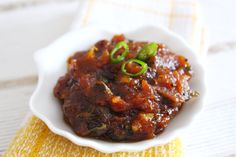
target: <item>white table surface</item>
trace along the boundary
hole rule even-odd
[[[47,45],[64,33],[68,30],[73,19],[76,14],[78,2],[73,0],[2,0],[0,2],[0,151],[4,150],[19,127],[24,118],[29,111],[28,104],[29,98],[33,91],[37,82],[36,68],[33,62],[32,55],[36,50]],[[186,156],[230,156],[236,153],[236,116],[232,114],[228,115],[220,115],[221,110],[231,113],[236,113],[236,89],[236,77],[232,77],[227,73],[231,70],[236,72],[236,64],[232,64],[236,51],[236,12],[235,8],[236,4],[235,0],[202,0],[198,0],[202,6],[203,16],[208,29],[210,38],[209,43],[209,50],[207,58],[207,66],[211,69],[217,69],[208,71],[208,81],[210,88],[209,97],[214,100],[214,96],[222,92],[228,96],[227,101],[216,98],[215,101],[211,101],[206,105],[206,112],[203,113],[201,119],[197,120],[188,133],[187,137],[184,141],[185,145]],[[231,86],[225,86],[222,82],[213,82],[214,78],[218,76],[218,69],[222,69],[221,58],[225,66],[231,67],[224,72],[224,81],[232,81]],[[201,130],[203,119],[210,119],[213,123],[208,126],[203,126],[208,129]],[[233,127],[222,134],[219,133],[217,127],[224,127],[224,125]],[[222,120],[219,116],[228,116],[228,121]],[[218,89],[214,88],[215,83],[220,84]],[[219,142],[222,138],[227,139],[223,142]],[[235,93],[232,92],[234,89]]]

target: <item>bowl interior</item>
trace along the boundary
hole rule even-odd
[[[30,105],[32,112],[38,117],[45,122],[52,131],[71,140],[73,142],[79,145],[88,146],[107,153],[119,151],[135,151],[142,150],[155,145],[160,145],[166,143],[189,125],[197,113],[199,113],[203,105],[203,101],[205,93],[204,80],[204,74],[203,69],[198,59],[194,53],[181,38],[170,32],[162,28],[156,27],[145,27],[129,32],[119,32],[118,29],[110,29],[86,28],[67,33],[49,46],[34,54],[39,73],[39,80],[37,88],[31,98]],[[170,123],[166,130],[156,138],[139,142],[127,143],[116,143],[81,137],[77,136],[73,131],[64,121],[61,106],[53,95],[53,89],[59,77],[65,74],[67,66],[66,62],[69,56],[73,55],[77,51],[89,49],[96,41],[103,39],[110,39],[115,34],[119,34],[122,33],[128,38],[138,41],[153,41],[166,44],[169,48],[178,54],[186,56],[193,67],[194,75],[190,83],[192,88],[200,92],[200,96],[196,99],[192,100],[186,103],[182,110]]]

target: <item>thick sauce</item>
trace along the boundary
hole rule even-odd
[[[131,77],[121,72],[121,66],[124,61],[137,56],[141,48],[148,43],[144,42],[136,42],[126,39],[121,35],[116,35],[111,41],[105,40],[98,41],[89,51],[79,52],[75,54],[68,59],[68,72],[59,79],[54,89],[54,95],[60,100],[66,122],[72,127],[77,135],[89,137],[94,137],[106,140],[121,141],[137,141],[152,138],[160,133],[165,129],[172,118],[178,113],[185,103],[197,93],[191,89],[188,82],[192,76],[192,71],[190,65],[185,57],[176,54],[172,52],[163,44],[158,44],[158,51],[156,55],[149,58],[146,62],[148,66],[147,70],[143,75],[136,77]],[[110,63],[109,55],[116,44],[121,41],[127,41],[129,48],[129,52],[122,62],[115,64]],[[126,65],[127,70],[131,73],[139,70],[140,66],[134,63]]]

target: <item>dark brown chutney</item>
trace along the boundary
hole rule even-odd
[[[92,137],[105,140],[122,141],[137,141],[152,138],[161,133],[167,126],[170,121],[180,110],[187,101],[198,94],[191,89],[188,82],[192,76],[192,70],[188,61],[184,56],[178,55],[169,50],[164,44],[156,43],[158,47],[157,53],[144,62],[148,65],[146,72],[139,76],[132,77],[121,72],[121,68],[122,64],[129,59],[136,58],[140,50],[149,42],[137,42],[127,39],[122,35],[116,35],[110,40],[100,40],[89,50],[76,53],[68,59],[68,72],[59,79],[54,89],[54,96],[60,100],[65,120],[79,136]],[[112,64],[109,55],[116,45],[121,41],[125,41],[129,47],[129,51],[125,57],[120,63]],[[140,65],[133,63],[127,63],[126,70],[130,73],[135,73],[140,70]],[[120,48],[117,52],[116,57],[120,54],[124,48]]]

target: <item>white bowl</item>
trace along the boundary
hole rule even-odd
[[[121,32],[116,28],[102,29],[89,27],[70,32],[66,34],[47,47],[36,52],[34,57],[37,65],[39,77],[38,85],[31,98],[30,103],[30,107],[33,113],[39,118],[44,121],[51,131],[68,139],[78,145],[91,147],[105,153],[109,153],[121,151],[140,151],[155,146],[161,145],[166,143],[178,135],[190,125],[194,118],[201,110],[204,104],[205,92],[205,84],[204,71],[199,59],[183,39],[175,34],[163,28],[159,27],[147,26],[128,32]],[[153,41],[166,44],[169,48],[179,54],[186,56],[189,60],[193,68],[194,75],[190,82],[193,89],[199,91],[200,95],[198,98],[188,101],[181,111],[170,123],[163,133],[155,138],[138,142],[127,143],[123,142],[120,143],[116,142],[111,142],[88,138],[81,137],[75,134],[71,128],[64,121],[61,106],[53,95],[53,89],[59,77],[65,74],[67,65],[66,64],[67,58],[72,55],[77,51],[87,49],[99,40],[105,38],[110,39],[115,34],[123,33],[127,38],[135,40],[146,41]]]

